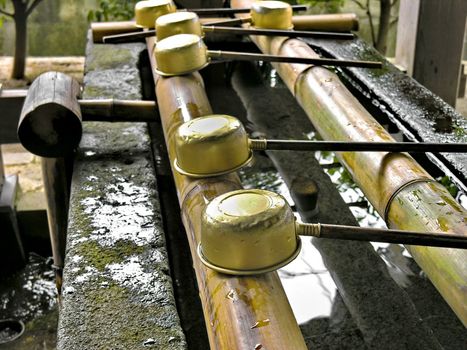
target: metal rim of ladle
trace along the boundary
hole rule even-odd
[[[245,270],[231,269],[216,265],[212,263],[204,256],[201,243],[198,244],[197,251],[198,256],[203,264],[209,268],[218,272],[231,275],[237,275],[248,276],[262,274],[275,271],[291,262],[296,259],[301,250],[302,244],[300,236],[296,236],[297,241],[297,245],[295,251],[287,258],[273,265],[263,268],[257,269]]]

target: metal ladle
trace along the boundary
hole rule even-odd
[[[156,19],[162,15],[179,11],[187,11],[205,15],[212,15],[216,14],[221,15],[229,15],[239,13],[246,13],[250,12],[250,8],[240,8],[236,9],[228,8],[217,8],[195,9],[183,9],[177,10],[175,3],[171,0],[147,0],[145,1],[140,1],[135,4],[135,22],[137,27],[146,28],[154,28]],[[309,6],[303,5],[297,5],[291,6],[286,3],[278,1],[260,1],[266,5],[271,2],[272,4],[268,6],[277,8],[282,7],[286,7],[288,12],[290,9],[290,19],[292,15],[292,10],[307,10]],[[273,3],[278,3],[287,4],[285,5],[278,5]],[[280,21],[280,16],[276,18]],[[258,7],[264,7],[262,4]],[[258,6],[254,4],[252,7]]]
[[[157,66],[156,72],[163,76],[172,76],[188,74],[201,69],[208,65],[211,58],[237,60],[276,62],[283,62],[305,64],[338,66],[372,68],[381,68],[383,63],[374,61],[344,60],[320,58],[307,58],[270,55],[250,53],[227,51],[208,50],[201,37],[193,34],[178,34],[159,41],[155,44],[154,54]]]
[[[354,39],[353,33],[343,33],[316,31],[294,31],[292,21],[292,11],[289,4],[278,1],[262,1],[258,4],[254,3],[251,10],[252,18],[255,18],[255,28],[242,28],[214,25],[202,25],[198,15],[194,12],[172,12],[158,17],[155,22],[155,29],[137,33],[129,33],[106,36],[102,39],[104,43],[118,43],[135,41],[148,37],[156,35],[158,40],[177,34],[195,34],[203,37],[205,32],[221,33],[225,33],[237,35],[254,35],[295,37],[309,37],[335,39]]]
[[[252,158],[252,150],[287,150],[310,151],[339,151],[343,152],[356,151],[421,152],[467,152],[467,143],[427,143],[405,142],[348,142],[326,141],[288,140],[249,139],[245,129],[237,118],[226,115],[211,115],[197,118],[180,125],[175,135],[175,146],[176,158],[174,164],[175,169],[182,174],[192,177],[208,177],[222,175],[236,170],[248,164]]]
[[[396,230],[364,228],[351,226],[320,224],[304,224],[296,221],[292,210],[283,197],[276,193],[264,190],[253,189],[232,191],[221,195],[212,200],[204,209],[201,219],[201,236],[197,251],[202,262],[210,268],[223,273],[235,275],[250,275],[264,273],[278,269],[295,259],[301,249],[301,241],[299,235],[323,238],[370,241],[467,249],[467,237],[448,233],[431,233]]]

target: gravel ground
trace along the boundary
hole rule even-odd
[[[9,79],[11,72],[13,58],[9,56],[0,56],[0,82],[4,88],[17,88],[26,86],[39,75],[44,72],[53,70],[63,72],[72,76],[79,80],[81,83],[84,69],[84,57],[80,56],[54,57],[30,57],[27,59],[26,78],[25,80],[15,80]]]

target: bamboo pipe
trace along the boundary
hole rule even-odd
[[[276,36],[279,35],[290,37],[316,37],[336,39],[342,38],[347,39],[352,39],[354,34],[348,33],[311,32],[304,31],[296,32],[290,30],[293,28],[292,19],[292,9],[287,3],[276,1],[265,1],[256,4],[251,10],[251,17],[254,22],[256,28],[248,29],[231,27],[209,26],[202,26],[197,12],[183,11],[170,12],[168,8],[160,14],[151,14],[151,20],[144,20],[144,22],[152,23],[152,28],[140,33],[126,33],[119,35],[107,36],[103,38],[103,43],[116,43],[129,42],[156,35],[158,41],[177,34],[195,34],[203,37],[205,32],[217,32],[227,34],[243,35],[248,34]],[[139,19],[143,22],[143,18]]]
[[[352,13],[347,14],[315,15],[292,16],[292,22],[296,30],[309,30],[324,31],[345,32],[358,29],[358,19],[356,15]],[[121,22],[95,22],[90,24],[93,42],[97,43],[101,43],[104,37],[119,34],[137,32],[143,32],[142,28],[136,27],[134,21],[125,21]],[[208,25],[214,25],[218,26],[222,25],[231,26],[250,22],[251,18],[226,20],[225,18],[212,18],[200,18],[201,23]]]
[[[467,235],[467,211],[457,203],[443,186],[434,182],[431,176],[412,158],[404,154],[366,153],[338,153],[339,160],[344,164],[366,196],[384,218],[390,227],[428,232],[437,231]],[[290,90],[307,114],[320,135],[325,139],[363,141],[393,141],[392,137],[374,119],[345,87],[336,74],[322,67],[303,67],[293,64],[275,64],[276,69]],[[465,291],[467,287],[467,271],[465,264],[467,253],[462,250],[407,246],[409,251],[463,323],[467,327],[467,309],[465,303]],[[305,43],[295,39],[284,40],[280,38],[251,37],[263,52],[272,54],[316,56],[315,52]],[[232,0],[232,6],[247,6],[251,0]]]
[[[254,28],[243,28],[207,25],[202,25],[200,19],[196,13],[192,12],[175,12],[158,17],[155,23],[155,29],[134,33],[126,33],[118,35],[106,36],[102,39],[104,43],[114,43],[129,42],[156,35],[158,41],[173,35],[182,34],[195,34],[203,37],[206,32],[216,33],[214,32],[241,35],[250,34],[259,35],[297,37],[313,37],[337,39],[351,39],[355,36],[351,33],[304,31],[293,31],[288,25],[292,23],[281,19],[278,23],[272,24],[267,22],[263,23],[264,27]]]
[[[263,29],[230,27],[207,25],[200,27],[204,33],[218,33],[222,34],[245,35],[283,36],[291,38],[306,37],[328,39],[353,39],[355,34],[349,33],[315,31],[306,31],[284,30]],[[114,44],[119,43],[124,43],[136,41],[152,36],[156,35],[156,30],[152,29],[147,31],[132,33],[127,33],[108,36],[104,36],[102,40],[105,43],[110,43]]]
[[[273,273],[243,278],[224,276],[208,269],[197,259],[196,250],[200,237],[200,215],[208,200],[220,194],[240,187],[239,178],[234,174],[209,180],[194,180],[174,172],[174,178],[192,254],[194,267],[198,283],[211,349],[253,349],[261,347],[268,349],[307,349],[288,302],[277,274]],[[174,160],[174,134],[178,126],[183,122],[199,116],[212,113],[203,85],[201,77],[197,74],[161,79],[155,74],[157,96],[162,122],[170,159]],[[148,41],[148,48],[153,48],[154,42],[151,37]],[[154,59],[150,56],[152,66],[155,67]]]
[[[292,23],[295,30],[312,30],[321,31],[344,32],[355,31],[359,29],[359,24],[357,15],[353,13],[346,13],[342,14],[332,14],[310,15],[292,16]],[[206,25],[239,25],[253,22],[250,16],[243,16],[239,18],[221,21],[213,23],[206,23]]]
[[[154,120],[155,115],[157,112],[156,102],[143,100],[139,101],[129,100],[105,99],[93,100],[79,99],[78,103],[80,107],[83,121],[127,122],[150,122]]]
[[[179,9],[176,11],[184,11],[197,13],[199,15],[229,15],[243,13],[250,13],[252,7],[248,7],[244,8],[203,8],[183,9]],[[308,5],[291,5],[292,11],[307,11],[309,7]]]
[[[362,334],[366,344],[371,349],[384,349],[390,343],[394,348],[429,349],[438,349],[442,348],[430,329],[420,322],[420,316],[406,292],[399,287],[389,274],[384,262],[371,245],[360,242],[313,239],[311,243],[318,249],[351,315]],[[346,206],[326,174],[320,170],[318,162],[313,155],[275,152],[267,152],[289,189],[301,218],[307,222],[317,221],[348,225],[355,225],[357,221]],[[244,105],[248,106],[248,119],[261,130],[265,130],[278,138],[297,138],[302,136],[302,130],[308,129],[307,122],[300,117],[292,120],[275,117],[269,114],[291,113],[298,116],[297,106],[290,109],[289,103],[293,103],[292,96],[284,96],[286,92],[268,88],[266,94],[260,71],[252,64],[240,64],[233,74],[232,85]],[[278,106],[276,102],[268,106],[269,100],[275,100],[281,98]],[[337,161],[329,166],[341,165]]]

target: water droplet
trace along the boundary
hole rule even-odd
[[[258,321],[252,326],[251,325],[251,329],[263,327],[269,324],[270,322],[270,320],[269,319],[266,319]]]
[[[230,290],[226,296],[226,298],[231,299],[229,300],[235,301],[235,292],[234,290]]]
[[[147,339],[146,341],[144,341],[143,345],[146,346],[151,346],[156,344],[156,341],[152,338]]]

